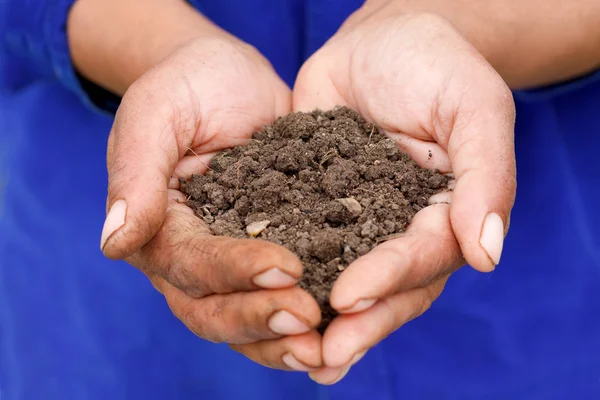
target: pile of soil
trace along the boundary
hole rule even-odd
[[[255,237],[276,243],[289,249],[299,256],[306,268],[299,285],[314,296],[322,310],[323,318],[319,331],[323,331],[337,313],[329,306],[328,297],[333,284],[343,270],[353,261],[380,243],[404,232],[415,213],[427,206],[429,197],[447,186],[448,177],[419,167],[373,124],[369,124],[354,111],[342,106],[326,112],[293,113],[279,119],[273,124],[254,134],[248,146],[226,150],[213,158],[205,175],[195,175],[187,180],[181,179],[181,189],[188,197],[188,204],[210,227],[213,234],[240,238]]]

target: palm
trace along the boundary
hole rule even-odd
[[[482,222],[490,212],[502,213],[505,220],[514,199],[514,157],[512,135],[514,106],[508,88],[484,59],[447,23],[439,18],[427,15],[415,17],[385,13],[371,13],[361,20],[354,15],[337,34],[303,66],[294,89],[294,110],[300,111],[344,105],[354,108],[385,131],[421,166],[455,174],[457,180],[454,192],[445,196],[443,203],[430,206],[418,213],[404,237],[384,243],[349,266],[336,282],[331,295],[331,305],[342,313],[329,327],[323,338],[323,355],[326,365],[338,367],[347,364],[353,355],[372,346],[404,323],[422,313],[440,293],[449,274],[464,263],[463,255],[470,264],[483,271],[493,269],[500,251],[492,257],[481,245]]]
[[[179,157],[173,177],[186,177],[193,173],[203,173],[212,153],[226,148],[244,144],[254,132],[277,117],[290,111],[290,93],[288,88],[276,75],[266,60],[256,53],[238,43],[232,44],[224,40],[205,39],[175,53],[157,69],[150,72],[142,79],[147,91],[153,93],[157,102],[167,105],[160,117],[169,122],[165,129],[176,141]],[[230,69],[223,66],[236,66]],[[118,114],[116,124],[120,123]]]
[[[194,216],[178,187],[180,178],[204,172],[213,154],[222,149],[245,143],[255,131],[291,110],[291,92],[260,54],[242,43],[229,38],[209,39],[201,38],[178,50],[139,79],[124,96],[109,138],[107,159],[109,174],[109,207],[126,205],[125,225],[108,237],[102,250],[111,258],[125,258],[148,276],[154,285],[165,297],[174,314],[199,336],[212,341],[229,343],[256,361],[275,368],[290,368],[283,362],[283,355],[288,353],[310,365],[320,364],[320,338],[299,322],[294,325],[293,315],[312,326],[319,323],[319,309],[312,296],[293,286],[302,273],[302,264],[291,252],[272,243],[211,236],[204,222]],[[302,335],[287,338],[289,329]],[[284,309],[290,316],[281,314]]]
[[[503,83],[499,81],[484,59],[471,49],[469,44],[432,29],[416,29],[410,20],[402,23],[389,19],[383,24],[377,24],[375,30],[370,26],[348,32],[340,39],[321,49],[303,68],[294,91],[294,108],[299,109],[315,107],[327,108],[337,104],[349,105],[390,134],[404,134],[421,141],[439,144],[442,148],[434,147],[433,155],[445,156],[446,160],[437,162],[444,170],[450,168],[447,162],[448,142],[455,124],[465,122],[473,116],[480,106],[478,94],[494,90],[494,85],[503,90]],[[420,154],[410,154],[423,164],[432,166],[432,159],[425,164]]]

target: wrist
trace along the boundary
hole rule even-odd
[[[132,83],[145,72],[182,46],[196,38],[228,35],[206,19],[183,0],[78,0],[73,6],[69,15],[67,28],[72,60],[79,73],[87,79],[104,88],[118,95],[122,95]]]

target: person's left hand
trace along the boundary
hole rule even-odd
[[[404,324],[422,314],[440,294],[450,274],[466,262],[479,271],[491,271],[499,261],[516,189],[516,173],[513,138],[515,113],[511,93],[501,78],[478,52],[443,18],[432,14],[405,15],[390,2],[380,2],[375,8],[365,7],[353,15],[333,38],[302,67],[294,89],[294,111],[328,109],[336,105],[345,105],[356,110],[392,137],[420,166],[455,174],[456,184],[453,192],[434,196],[430,205],[415,216],[404,236],[382,244],[349,266],[334,285],[330,299],[331,305],[342,314],[334,319],[324,334],[322,353],[325,367],[311,373],[312,380],[328,385],[339,381],[366,351]]]

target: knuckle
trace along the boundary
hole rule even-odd
[[[434,297],[431,291],[430,286],[424,288],[419,300],[420,300],[418,305],[413,316],[413,319],[419,317],[429,309],[434,301]]]
[[[384,318],[381,322],[381,326],[385,332],[386,331],[391,332],[398,329],[408,321],[405,316],[401,309],[395,306],[389,297],[380,300],[381,307],[384,307],[386,312],[383,313]]]
[[[205,308],[195,307],[191,300],[189,305],[185,307],[184,311],[181,316],[182,321],[194,334],[203,339],[213,343],[222,343],[225,341],[214,327],[214,321],[211,317],[211,312]]]
[[[180,318],[185,325],[193,332],[199,337],[206,338],[206,326],[204,322],[204,318],[198,315],[198,311],[189,303],[183,309]]]
[[[428,310],[432,305],[435,300],[440,296],[445,284],[445,280],[439,280],[435,283],[421,289],[421,293],[419,306],[416,313],[415,318],[420,316]]]
[[[238,335],[238,327],[232,324],[238,319],[235,317],[239,308],[232,307],[232,302],[230,296],[221,296],[217,295],[213,305],[204,312],[204,316],[210,324],[210,335],[214,342],[223,343],[223,342],[232,343],[237,342],[236,338]]]
[[[427,274],[421,277],[418,288],[428,288],[443,277],[455,271],[464,264],[464,259],[456,241],[455,237],[439,237],[440,242],[440,251],[435,252],[430,256],[428,256],[422,261],[434,265],[434,268]]]
[[[245,301],[245,303],[254,305],[248,308],[244,314],[244,326],[256,336],[264,336],[267,332],[269,337],[274,337],[268,327],[269,319],[277,312],[286,308],[286,306],[293,305],[299,308],[298,297],[286,290],[274,290],[270,291],[266,291],[260,294],[256,293],[249,294],[254,300],[254,302]]]
[[[208,292],[199,275],[199,269],[194,267],[195,265],[193,256],[195,244],[190,242],[186,235],[181,235],[181,231],[177,233],[176,227],[169,224],[165,224],[158,233],[142,250],[146,255],[144,265],[140,265],[142,270],[157,273],[174,286],[192,297],[197,298],[203,297]]]
[[[165,266],[165,271],[167,279],[172,285],[183,291],[191,297],[196,298],[202,298],[205,292],[202,288],[200,282],[195,274],[192,273],[187,263],[183,260],[174,260],[168,260]]]
[[[235,250],[231,248],[227,248],[222,241],[211,241],[207,242],[203,241],[198,243],[193,247],[193,251],[196,259],[205,260],[206,265],[218,265],[227,264],[228,256]]]
[[[420,250],[416,250],[414,246],[419,246],[418,242],[414,241],[409,247],[410,251],[406,251],[407,248],[393,247],[383,249],[389,253],[386,257],[393,259],[391,275],[396,282],[397,286],[403,287],[408,280],[414,280],[416,277],[418,281],[419,268],[414,268],[419,266],[419,261],[422,252]],[[404,237],[409,238],[410,233]]]
[[[240,260],[239,265],[243,271],[247,271],[251,273],[252,268],[260,264],[262,260],[271,258],[271,244],[265,242],[253,240],[239,240],[233,250],[236,260]]]
[[[239,319],[239,328],[244,330],[244,334],[247,339],[251,341],[275,338],[277,335],[271,332],[268,326],[268,320],[275,311],[267,311],[273,308],[268,306],[264,309],[252,308],[254,309],[247,308],[242,314]]]
[[[396,246],[394,247],[381,247],[382,256],[393,260],[391,265],[396,275],[399,279],[405,278],[410,266],[412,261],[412,256],[401,247]],[[406,234],[404,238],[408,238],[410,234]]]

